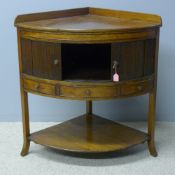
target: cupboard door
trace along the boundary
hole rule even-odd
[[[150,75],[154,73],[155,57],[156,44],[156,40],[154,39],[148,39],[150,40],[146,40],[145,43],[145,56],[144,71],[144,75],[146,76]]]
[[[36,76],[43,78],[50,79],[60,80],[61,78],[61,48],[60,44],[51,43],[47,42],[44,42],[32,41],[32,48],[33,66],[33,75]]]
[[[132,79],[139,78],[143,76],[143,72],[144,58],[144,42],[142,41],[137,41],[135,42],[121,43],[120,52],[121,52],[119,58],[119,68],[120,78],[123,80],[127,80]]]
[[[22,72],[26,74],[32,75],[33,71],[32,60],[32,51],[31,53],[32,49],[31,40],[23,39],[21,39],[21,50],[22,66]]]
[[[151,75],[154,71],[155,48],[155,44],[156,44],[154,39],[150,40],[140,41],[138,41],[122,43],[113,43],[111,46],[111,77],[113,76],[114,72],[113,65],[115,60],[116,61],[118,62],[117,73],[118,73],[120,77],[120,81],[123,80],[127,80],[139,78],[145,76]]]

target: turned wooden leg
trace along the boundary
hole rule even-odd
[[[157,156],[157,153],[154,141],[155,125],[155,119],[156,103],[156,92],[154,91],[150,93],[149,96],[149,105],[148,120],[148,146],[150,154],[155,157]]]
[[[23,147],[21,152],[21,156],[24,156],[28,154],[30,143],[29,137],[30,133],[29,124],[29,118],[28,103],[28,96],[27,92],[26,92],[23,90],[21,90],[21,95],[22,111],[22,117],[23,133]]]

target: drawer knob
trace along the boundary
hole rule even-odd
[[[39,89],[40,85],[38,84],[36,84],[34,88],[37,90]]]
[[[56,91],[56,95],[59,96],[60,96],[60,88],[57,84],[55,90]]]
[[[91,94],[91,92],[88,88],[86,91],[85,89],[85,94],[86,96],[90,96]]]
[[[137,86],[137,88],[140,92],[141,91],[143,90],[143,86]]]
[[[60,62],[59,61],[58,59],[54,59],[54,65],[56,65]]]

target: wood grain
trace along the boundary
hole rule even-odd
[[[139,13],[122,11],[102,9],[89,7],[85,8],[79,9],[73,9],[61,11],[48,12],[32,14],[25,15],[21,15],[16,18],[15,25],[21,32],[21,37],[28,39],[35,40],[55,42],[74,43],[106,43],[117,42],[122,41],[122,42],[134,40],[135,41],[143,39],[154,38],[156,37],[156,33],[155,29],[162,25],[161,17],[157,15]]]
[[[27,155],[31,141],[47,146],[58,149],[76,152],[97,153],[115,151],[125,149],[147,141],[149,150],[151,155],[157,156],[154,140],[156,107],[157,72],[158,62],[159,32],[162,22],[161,17],[157,15],[139,13],[86,7],[87,8],[72,9],[60,11],[46,12],[33,14],[21,15],[16,18],[15,23],[18,33],[18,45],[21,95],[22,109],[23,135],[23,147],[21,153],[22,156]],[[29,92],[35,94],[50,97],[63,99],[82,100],[86,100],[86,114],[82,116],[52,127],[30,134],[29,120],[28,97]],[[92,114],[92,100],[103,100],[119,98],[123,98],[146,94],[149,93],[148,130],[148,134],[136,130],[99,117]],[[120,82],[111,82],[114,71],[112,68],[114,60],[119,62],[118,72],[120,77]],[[76,66],[72,65],[76,62]]]
[[[15,21],[15,25],[17,26],[19,22],[20,23],[30,21],[45,20],[45,19],[60,18],[64,17],[75,16],[80,15],[87,14],[89,10],[90,9],[86,7],[84,8],[80,8],[72,9],[62,10],[56,11],[44,12],[29,14],[20,15],[16,17]]]
[[[44,42],[32,41],[32,50],[33,68],[33,75],[44,78],[61,80],[61,45],[47,42]]]
[[[154,28],[141,30],[132,31],[122,32],[115,31],[113,32],[104,32],[106,31],[100,32],[85,32],[83,33],[80,31],[76,33],[66,32],[48,32],[44,31],[34,30],[21,29],[19,28],[21,31],[21,37],[27,39],[41,41],[47,42],[62,43],[70,43],[75,44],[73,43],[86,44],[92,44],[107,43],[120,42],[135,41],[147,39],[151,39],[156,37],[156,31]]]
[[[23,136],[23,146],[21,152],[21,156],[23,156],[27,155],[29,150],[30,145],[29,134],[30,136],[30,132],[29,115],[28,98],[28,93],[24,90],[24,86],[22,77],[23,67],[22,54],[22,50],[21,39],[19,30],[17,30],[18,42],[18,52],[19,68],[20,84],[21,101],[22,117]]]
[[[132,79],[141,78],[140,77],[152,75],[154,72],[155,49],[155,39],[149,39],[147,40],[130,42],[122,43],[112,43],[111,48],[111,80],[114,73],[113,65],[114,61],[118,61],[117,72],[120,77],[120,81]]]
[[[158,29],[157,32],[156,42],[155,57],[154,71],[155,71],[154,88],[149,94],[149,101],[148,118],[148,145],[149,151],[152,156],[156,157],[158,154],[156,150],[155,141],[155,128],[156,112],[156,103],[157,87],[157,79],[158,61],[159,45],[159,41],[160,29]]]
[[[55,12],[36,14],[25,16],[27,15],[17,17],[15,24],[17,27],[37,30],[54,31],[87,31],[93,31],[104,30],[113,31],[120,30],[118,31],[125,30],[147,28],[159,26],[161,25],[161,18],[156,15],[137,13],[112,10],[93,8],[85,8],[81,9],[75,9]]]
[[[120,124],[114,122],[100,117],[95,115],[92,116],[92,120],[86,120],[88,116],[84,115],[77,118],[64,122],[60,124],[40,131],[32,134],[31,133],[30,140],[36,143],[54,148],[61,150],[71,151],[72,152],[95,153],[100,153],[105,152],[116,151],[128,148],[133,146],[137,144],[145,142],[147,139],[147,134],[142,132]]]
[[[32,52],[32,42],[31,40],[21,39],[21,53],[22,57],[21,55],[22,63],[23,67],[21,68],[23,69],[22,72],[30,75],[33,75],[33,67]]]
[[[49,95],[56,98],[66,99],[83,100],[100,100],[105,99],[124,98],[139,95],[145,94],[151,91],[153,88],[154,79],[153,76],[150,76],[139,79],[133,80],[129,80],[121,82],[116,83],[114,82],[83,82],[85,81],[80,82],[56,81],[38,78],[32,76],[24,75],[23,78],[25,91],[38,94],[45,96]]]
[[[144,76],[150,75],[151,74],[155,72],[154,65],[155,65],[155,61],[156,57],[155,59],[156,45],[156,39],[152,39],[150,40],[146,40],[145,43],[145,52],[144,67]]]

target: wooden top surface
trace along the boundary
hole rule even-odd
[[[133,30],[149,28],[161,26],[161,19],[159,16],[155,15],[146,14],[121,11],[111,10],[92,8],[82,8],[80,9],[75,9],[52,12],[39,13],[35,14],[23,15],[17,17],[15,23],[16,26],[22,28],[35,30],[54,31],[58,31],[81,32],[89,32],[108,31],[112,31]]]

